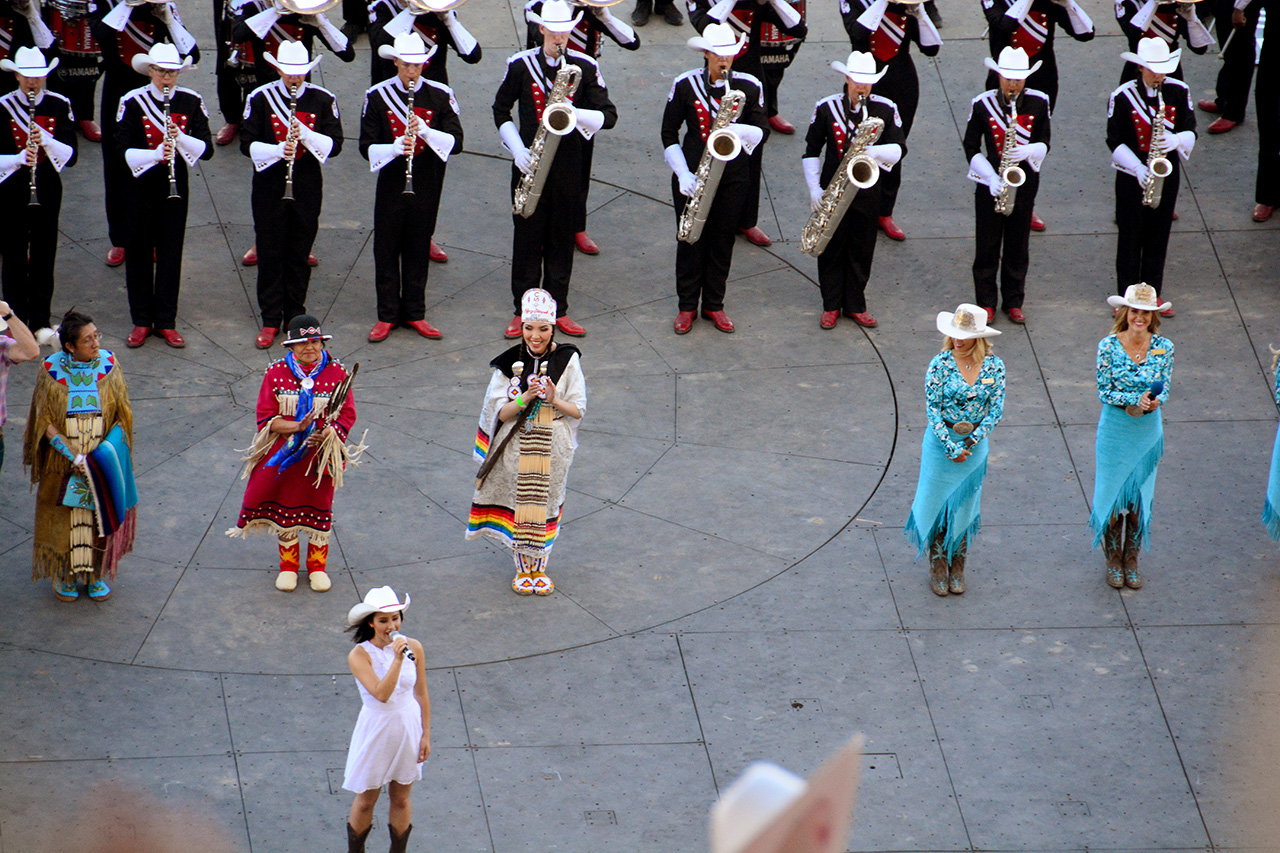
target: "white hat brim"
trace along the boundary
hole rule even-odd
[[[717,46],[710,43],[701,35],[688,39],[687,46],[691,49],[703,52],[710,52],[721,57],[736,57],[746,42],[747,38],[745,34],[740,36],[735,44]]]
[[[1159,302],[1159,297],[1157,297],[1157,303],[1155,308],[1148,305],[1137,304],[1126,300],[1124,296],[1118,295],[1111,295],[1107,297],[1107,303],[1114,308],[1124,307],[1147,311],[1162,312],[1172,307],[1172,302]]]
[[[182,58],[182,62],[176,64],[165,62],[156,62],[147,54],[139,54],[132,57],[131,64],[134,71],[143,75],[148,75],[150,66],[154,66],[169,70],[176,70],[181,71],[190,67],[193,59],[189,55]]]
[[[282,75],[306,75],[319,64],[322,56],[317,56],[306,64],[299,65],[295,64],[279,62],[274,55],[267,53],[265,57],[267,62],[279,70]]]
[[[834,70],[840,73],[859,84],[873,84],[880,80],[887,71],[887,66],[878,72],[868,73],[850,70],[844,63],[837,61],[832,61],[830,67]]]
[[[362,601],[350,609],[348,616],[348,626],[354,626],[367,617],[375,613],[384,612],[388,613],[403,612],[411,603],[411,595],[406,592],[403,603],[393,606],[379,608]]]
[[[530,21],[535,24],[546,28],[547,30],[558,33],[564,33],[571,32],[581,20],[584,13],[580,11],[578,14],[569,21],[549,22],[545,20],[536,13],[529,12],[527,16]]]
[[[434,45],[427,49],[424,53],[404,54],[397,53],[393,45],[388,45],[384,44],[378,48],[378,53],[381,58],[386,59],[399,59],[404,62],[410,64],[426,64],[436,51],[438,46]]]
[[[1042,61],[1038,60],[1027,69],[1018,69],[1003,67],[995,60],[989,57],[985,57],[984,62],[985,66],[1002,77],[1012,80],[1025,80],[1039,69],[1042,65]]]
[[[36,78],[47,77],[51,71],[55,69],[59,64],[59,60],[56,56],[47,60],[48,64],[44,68],[36,67],[25,67],[19,66],[11,60],[7,59],[0,60],[0,70],[16,73],[28,78]]]
[[[1142,59],[1138,54],[1128,51],[1121,52],[1121,58],[1127,61],[1146,68],[1154,73],[1167,75],[1176,70],[1180,62],[1181,48],[1170,53],[1168,59],[1160,62],[1155,62]]]
[[[936,324],[939,332],[953,339],[964,340],[993,337],[1001,335],[1000,331],[989,326],[982,331],[976,332],[961,329],[955,326],[954,322],[955,312],[944,312],[937,314]]]

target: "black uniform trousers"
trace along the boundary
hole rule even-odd
[[[1258,73],[1255,88],[1255,105],[1258,127],[1259,152],[1255,199],[1256,203],[1272,206],[1280,206],[1280,43],[1280,27],[1267,27],[1269,32],[1274,31],[1277,35],[1264,39],[1258,66]],[[1280,7],[1276,11],[1280,16]]]
[[[125,188],[126,226],[126,279],[131,317],[135,326],[157,329],[171,329],[175,327],[188,205],[189,190],[185,167],[178,166],[178,198],[169,198],[168,167],[162,161],[137,178],[127,175],[132,185]]]
[[[0,208],[12,214],[11,225],[0,230],[0,262],[3,268],[1,277],[4,301],[8,302],[14,313],[33,329],[49,327],[59,229],[58,224],[62,195],[62,185],[56,170],[46,162],[41,164],[37,177],[38,206],[29,206],[29,168],[24,167],[0,184]]]
[[[233,44],[229,44],[232,21],[223,18],[225,0],[211,0],[216,39],[216,86],[219,111],[226,122],[238,124],[242,121],[247,91],[251,91],[256,80],[251,66],[245,69],[227,66],[231,51],[237,47]],[[239,60],[244,63],[245,58],[241,56]]]
[[[975,186],[975,259],[972,267],[976,302],[981,307],[1001,307],[1006,311],[1022,307],[1025,293],[1025,282],[1029,264],[1030,225],[1039,183],[1039,174],[1026,167],[1026,182],[1017,189],[1013,210],[1006,216],[995,211],[995,200],[985,183]],[[999,274],[999,290],[997,290],[997,270]]]
[[[114,247],[125,247],[128,239],[129,203],[127,197],[127,182],[133,180],[122,151],[117,150],[115,141],[117,122],[116,118],[121,98],[130,91],[147,83],[148,79],[129,71],[127,78],[122,79],[123,72],[110,70],[104,76],[101,115],[104,192],[104,197],[110,243]]]
[[[891,100],[897,105],[904,137],[909,137],[919,102],[919,78],[911,55],[905,51],[887,63],[885,74],[875,86],[873,92]],[[901,184],[902,168],[900,164],[892,170],[882,173],[878,183],[880,190],[880,202],[879,217],[892,216]]]
[[[762,64],[760,79],[761,79],[765,103],[766,115],[771,118],[778,115],[778,92],[787,67],[783,63],[771,64]]]
[[[1216,102],[1223,118],[1237,123],[1244,120],[1250,86],[1253,78],[1256,52],[1256,29],[1258,21],[1258,10],[1246,14],[1246,26],[1232,34],[1231,16],[1234,8],[1232,0],[1217,0],[1214,4],[1215,30],[1219,45],[1226,43],[1227,37],[1231,40],[1224,53],[1223,62],[1216,80]]]
[[[701,310],[711,312],[723,309],[726,284],[731,265],[737,226],[751,190],[750,178],[720,182],[699,240],[695,243],[677,242],[676,265],[676,284],[680,311],[698,311],[701,299]],[[679,182],[673,176],[672,183],[673,201],[677,224],[689,199],[679,192]]]
[[[405,159],[399,156],[381,169],[378,176],[375,201],[374,236],[375,280],[378,322],[396,324],[425,319],[425,289],[430,268],[429,247],[436,224],[445,165],[429,150],[416,155],[414,162],[414,195],[405,194]],[[547,202],[544,195],[540,208]]]
[[[817,258],[818,276],[824,311],[841,311],[847,314],[866,312],[865,290],[869,277],[875,250],[878,209],[878,194],[873,189],[868,200],[856,199],[846,211],[825,251]],[[877,184],[885,177],[883,170]],[[860,195],[867,190],[858,190]]]
[[[548,291],[556,301],[559,317],[569,316],[568,289],[572,273],[577,218],[576,212],[582,205],[581,191],[577,180],[563,181],[558,179],[557,166],[553,163],[543,188],[539,203],[531,216],[526,218],[513,213],[512,286],[514,313],[519,316],[522,296],[527,290],[540,287]],[[522,173],[513,166],[511,187],[514,192]],[[565,165],[580,171],[580,164],[572,161]]]
[[[575,212],[574,223],[574,234],[586,231],[586,222],[588,198],[590,187],[594,146],[594,137],[589,140],[583,140],[580,147],[582,168],[580,204]]]
[[[1168,243],[1180,180],[1180,168],[1175,164],[1172,174],[1164,180],[1160,206],[1154,209],[1142,205],[1143,188],[1135,178],[1123,172],[1116,173],[1116,218],[1118,229],[1116,264],[1118,294],[1122,296],[1129,285],[1145,282],[1161,293]],[[1171,161],[1178,156],[1175,152],[1169,152]]]
[[[286,162],[278,162],[253,176],[251,200],[258,254],[257,296],[264,327],[282,328],[285,322],[307,312],[305,305],[311,272],[308,259],[318,231],[318,220],[322,205],[323,179],[321,165],[308,153],[294,163],[293,201],[283,201],[286,178]]]

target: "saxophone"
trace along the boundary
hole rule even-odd
[[[1156,113],[1153,117],[1148,156],[1146,163],[1148,174],[1143,184],[1143,205],[1152,208],[1158,208],[1161,202],[1163,181],[1172,173],[1172,164],[1162,153],[1165,131],[1165,110],[1162,87],[1157,90],[1157,102]]]
[[[1011,111],[1009,121],[1005,131],[1003,148],[997,172],[1001,180],[1001,190],[994,203],[994,210],[1001,215],[1007,216],[1011,214],[1015,205],[1017,188],[1026,182],[1026,172],[1014,162],[1013,155],[1017,147],[1017,114],[1015,106]]]
[[[823,193],[819,207],[810,216],[801,233],[800,241],[801,250],[814,257],[820,256],[825,250],[857,192],[875,185],[879,176],[879,166],[873,159],[864,153],[866,148],[876,143],[883,131],[884,123],[882,119],[872,116],[861,122],[833,177]]]
[[[513,213],[527,219],[535,212],[542,190],[561,138],[574,130],[577,124],[576,111],[568,99],[576,92],[581,80],[581,68],[566,61],[564,47],[559,47],[559,56],[561,61],[540,122],[529,150],[531,161],[530,171],[523,175],[513,194]]]
[[[678,240],[690,244],[696,243],[699,239],[714,200],[723,171],[726,163],[738,156],[742,146],[739,136],[727,127],[744,111],[746,95],[740,90],[731,89],[727,87],[708,135],[705,147],[695,175],[695,189],[680,217],[677,232]]]

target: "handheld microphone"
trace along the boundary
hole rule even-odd
[[[1151,384],[1149,391],[1150,395],[1154,398],[1158,396],[1164,391],[1164,385],[1163,381],[1157,380]]]
[[[416,658],[413,652],[406,646],[403,655],[412,661],[416,661]],[[393,631],[388,636],[394,641],[396,638],[403,637],[407,640],[408,638],[402,633],[398,631]]]

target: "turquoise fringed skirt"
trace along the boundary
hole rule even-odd
[[[980,527],[980,509],[982,488],[987,468],[988,444],[986,437],[971,448],[971,456],[959,464],[946,455],[944,447],[931,430],[926,430],[922,441],[921,468],[916,494],[904,530],[908,539],[917,549],[917,557],[923,555],[940,532],[944,534],[944,546],[950,560],[967,540],[971,544]],[[955,440],[964,438],[952,433]]]
[[[1103,405],[1097,430],[1095,450],[1096,471],[1090,527],[1094,535],[1093,548],[1099,547],[1112,516],[1134,511],[1139,517],[1139,543],[1147,547],[1157,469],[1164,450],[1162,414],[1160,409],[1140,417],[1132,417],[1116,405]]]

